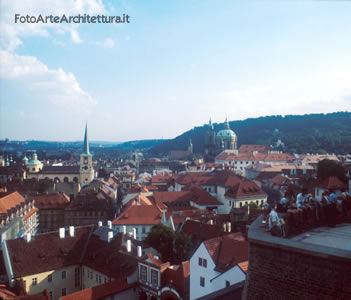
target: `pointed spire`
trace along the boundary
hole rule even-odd
[[[227,116],[226,116],[224,128],[226,129],[230,129],[229,123],[227,119]]]
[[[90,154],[89,151],[88,137],[87,130],[87,124],[86,122],[85,133],[84,138],[83,153],[86,154]]]

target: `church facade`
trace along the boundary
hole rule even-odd
[[[233,130],[231,130],[227,118],[226,119],[223,128],[216,133],[214,129],[213,125],[210,118],[208,126],[207,127],[205,139],[205,158],[209,161],[213,161],[215,156],[221,152],[227,150],[237,151],[237,140],[238,142],[237,136]]]
[[[75,166],[45,166],[42,162],[37,159],[36,153],[33,154],[30,160],[25,158],[24,162],[28,172],[27,174],[27,178],[46,179],[51,179],[57,182],[75,182],[80,184],[81,186],[90,183],[94,178],[95,173],[93,166],[92,155],[89,150],[87,126],[86,125],[84,138],[83,151],[80,156],[80,161],[79,165]]]

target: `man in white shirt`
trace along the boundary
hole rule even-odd
[[[275,210],[270,207],[266,207],[265,210],[265,214],[267,215],[268,213],[268,231],[270,231],[273,236],[282,236],[282,233],[280,219],[278,215]]]

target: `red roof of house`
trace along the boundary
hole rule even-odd
[[[125,239],[123,234],[119,234],[109,243],[102,239],[100,236],[93,234],[94,226],[75,227],[74,237],[70,237],[67,230],[65,234],[65,238],[61,239],[58,232],[53,232],[35,235],[29,243],[22,238],[9,240],[6,241],[13,271],[16,278],[58,269],[78,264],[83,264],[102,273],[114,278],[125,277],[129,276],[137,269],[137,260],[135,256],[127,254],[123,251],[123,244]]]
[[[316,185],[319,187],[326,189],[338,189],[346,188],[346,184],[339,179],[338,177],[334,176],[330,176],[318,184]]]
[[[161,210],[157,206],[151,205],[132,205],[124,211],[115,219],[111,222],[115,225],[152,225],[160,223],[162,215]]]
[[[247,262],[248,260],[248,243],[243,237],[242,233],[233,233],[218,237],[204,241],[204,245],[211,256],[216,266],[215,270],[219,272],[224,272],[229,269],[240,263]]]
[[[181,232],[185,233],[194,237],[198,240],[202,241],[216,237],[221,236],[226,233],[222,232],[220,225],[215,224],[213,225],[190,220],[187,220],[181,229]]]
[[[290,161],[295,159],[295,157],[293,155],[284,153],[267,153],[269,154],[265,157],[265,161]]]
[[[57,209],[64,208],[69,204],[70,200],[68,196],[63,193],[55,193],[51,194],[46,194],[36,195],[32,197],[35,201],[35,206],[39,208],[40,209]]]
[[[117,279],[110,282],[80,291],[61,297],[62,300],[96,300],[100,299],[117,294],[128,289],[136,287],[138,284],[137,282],[130,284],[128,284],[127,280],[123,279]]]
[[[176,192],[153,192],[153,198],[157,204],[162,203],[168,206],[184,206],[182,207],[190,206],[190,201],[202,206],[215,205],[222,205],[219,201],[207,192],[200,187],[192,184],[185,187],[184,191]]]
[[[247,144],[242,144],[239,149],[239,153],[251,153],[255,151],[262,152],[268,152],[269,150],[269,146],[267,145],[248,144]]]
[[[225,196],[235,199],[239,198],[266,195],[266,194],[254,181],[242,180],[237,185],[233,186],[226,192]]]
[[[7,193],[4,195],[0,195],[0,213],[2,213],[6,214],[7,212],[8,211],[25,202],[25,200],[22,195],[17,192],[12,192],[14,193]]]

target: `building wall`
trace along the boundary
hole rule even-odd
[[[232,285],[245,280],[246,276],[244,272],[240,269],[241,268],[237,265],[225,272],[217,278],[212,281],[212,287],[213,291],[217,291],[221,289],[226,288],[226,284],[228,281],[229,285]]]
[[[23,279],[25,282],[25,288],[26,292],[30,295],[40,293],[45,289],[52,293],[53,300],[59,299],[62,295],[62,288],[66,288],[67,294],[75,292],[80,290],[80,286],[75,287],[75,269],[80,267],[77,265],[64,268],[41,273],[23,277]],[[48,276],[52,274],[52,281],[48,283]],[[66,272],[66,275],[65,279],[62,279],[62,272]],[[37,284],[35,285],[31,284],[36,277]]]
[[[214,270],[215,269],[215,265],[212,259],[203,243],[199,247],[191,258],[190,261],[190,299],[195,299],[211,293],[223,288],[226,286],[226,281],[229,281],[231,286],[232,285],[245,279],[245,275],[240,268],[236,266],[222,274]],[[199,258],[206,259],[207,261],[207,267],[199,266]],[[200,284],[200,277],[202,277],[206,280],[203,288]]]
[[[313,252],[304,248],[299,248],[300,242],[281,240],[270,235],[263,239],[261,225],[262,219],[261,217],[250,226],[249,237],[249,266],[243,299],[351,299],[351,261],[350,257],[331,255],[323,252],[322,247],[317,245],[311,248]],[[289,243],[290,246],[283,246],[283,243]],[[251,232],[254,230],[258,233]]]
[[[38,180],[43,179],[50,179],[54,181],[59,178],[60,182],[78,182],[80,178],[80,174],[78,173],[74,174],[70,173],[71,174],[61,173],[51,173],[53,174],[47,173],[42,174],[40,173],[28,173],[28,178],[34,178]]]
[[[86,266],[82,266],[82,289],[85,289],[93,287],[102,284],[106,283],[114,279],[115,278],[110,277],[107,275],[90,268]]]
[[[62,209],[40,209],[39,214],[39,227],[40,233],[55,231],[62,227],[64,227],[64,210]]]

